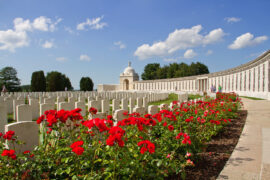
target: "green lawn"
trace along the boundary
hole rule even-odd
[[[265,100],[265,99],[253,97],[244,96],[240,96],[240,97],[254,100]]]
[[[168,104],[168,105],[173,101],[177,101],[178,99],[178,95],[173,93],[172,93],[170,94],[169,94],[168,98],[164,100],[153,102],[149,102],[148,105],[153,105]]]
[[[188,96],[188,100],[192,100],[197,99],[202,97],[204,97],[198,94],[189,94]]]
[[[14,123],[15,121],[13,115],[13,113],[9,113],[7,117],[8,119],[8,123]]]

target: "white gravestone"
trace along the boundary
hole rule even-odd
[[[152,115],[157,114],[159,110],[158,108],[159,107],[155,105],[151,105],[149,106],[148,107],[148,113]]]
[[[81,112],[80,112],[83,117],[86,115],[86,111],[85,102],[76,102],[75,104],[75,108],[80,108],[81,110]]]
[[[30,105],[18,105],[17,108],[17,122],[28,121],[32,121],[32,110]]]
[[[27,150],[32,151],[36,145],[37,146],[39,143],[39,126],[36,122],[32,121],[33,122],[18,122],[9,124],[5,126],[5,132],[9,131],[13,131],[15,132],[15,136],[18,136],[18,140],[19,140],[26,143],[27,144],[19,145],[15,145],[15,148],[13,143],[9,144],[8,145],[10,149],[16,149],[16,153],[22,153]]]
[[[0,132],[4,134],[5,126],[8,122],[7,119],[7,107],[5,105],[1,104],[0,107]]]

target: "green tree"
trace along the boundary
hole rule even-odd
[[[180,63],[179,66],[178,70],[175,72],[175,77],[181,77],[190,76],[191,75],[189,67],[190,66],[185,63]]]
[[[13,92],[20,91],[20,80],[17,76],[17,72],[15,68],[11,67],[5,67],[0,70],[0,88],[1,86],[1,89],[4,84],[6,88],[9,92]]]
[[[207,74],[209,73],[208,67],[205,65],[199,62],[195,63],[192,63],[190,66],[190,70],[192,74],[192,75],[196,75]]]
[[[62,74],[62,78],[64,86],[64,90],[66,87],[68,91],[74,90],[73,89],[73,88],[71,84],[70,80],[66,75]]]
[[[158,63],[154,63],[150,64],[147,64],[144,68],[144,72],[142,74],[141,78],[144,80],[149,80],[158,79],[157,74],[157,72],[160,68],[160,64]]]
[[[175,63],[171,63],[173,64],[170,64],[167,72],[167,78],[175,78],[176,76],[176,72],[179,68],[179,64]]]
[[[167,77],[167,73],[169,69],[169,66],[165,66],[163,67],[159,69],[158,68],[157,75],[157,79],[166,79]]]
[[[19,86],[21,87],[21,91],[24,92],[31,92],[31,85],[21,85],[23,86]]]
[[[89,77],[82,77],[80,81],[80,90],[83,91],[93,91],[94,84],[91,78]]]
[[[36,92],[45,92],[46,90],[46,79],[43,71],[36,71],[32,73],[31,84],[31,91]]]
[[[205,65],[201,63],[197,62],[198,63],[191,63],[191,65],[187,65],[186,63],[179,63],[181,64],[174,63],[167,65],[163,66],[165,67],[160,67],[160,64],[156,63],[148,64],[145,66],[144,71],[142,75],[142,79],[145,80],[161,79],[172,78],[183,77],[197,75],[205,74],[209,73],[208,67]]]
[[[46,90],[49,91],[64,91],[66,87],[67,89],[68,90],[73,90],[73,88],[69,79],[66,75],[56,71],[50,71],[52,72],[48,72],[46,78]]]

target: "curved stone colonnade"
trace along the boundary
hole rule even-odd
[[[207,74],[197,76],[193,76],[180,78],[164,79],[156,80],[134,81],[133,84],[133,90],[146,91],[165,91],[200,92],[211,92],[211,87],[216,87],[216,90],[218,90],[218,86],[222,86],[222,92],[235,92],[242,96],[246,96],[257,97],[266,99],[270,100],[270,71],[270,67],[269,63],[270,59],[270,50],[269,50],[254,60],[242,65],[228,70]]]

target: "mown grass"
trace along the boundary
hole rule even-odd
[[[240,98],[245,98],[255,100],[265,100],[265,99],[253,97],[245,96],[240,96]]]
[[[172,93],[170,94],[169,94],[168,98],[164,100],[152,102],[148,103],[148,105],[158,105],[165,104],[169,104],[173,101],[177,101],[178,99],[178,95],[173,93]]]
[[[192,100],[197,99],[202,97],[204,97],[198,94],[189,94],[188,96],[188,100]]]
[[[13,115],[13,113],[9,113],[7,117],[8,119],[8,123],[14,123],[15,121]]]

